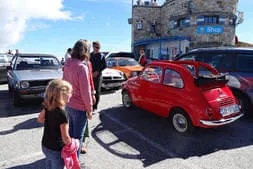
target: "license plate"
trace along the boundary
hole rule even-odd
[[[220,108],[220,112],[223,117],[226,116],[230,115],[234,113],[238,113],[240,110],[239,111],[239,106],[237,104],[233,104],[233,105],[222,107]]]

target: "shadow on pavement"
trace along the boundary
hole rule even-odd
[[[38,118],[34,118],[27,120],[14,126],[13,129],[2,131],[0,131],[0,135],[5,135],[13,133],[19,130],[25,130],[35,128],[43,127],[43,124],[41,124],[36,121],[37,119]]]
[[[45,158],[34,162],[30,164],[21,165],[13,167],[7,168],[5,169],[45,169]],[[90,169],[92,168],[88,167],[83,163],[79,164],[81,165],[81,169]]]
[[[31,97],[24,100],[23,100],[21,105],[17,107],[13,106],[12,100],[8,90],[1,90],[0,93],[0,103],[1,101],[0,108],[1,112],[0,113],[0,118],[3,117],[15,116],[20,115],[36,113],[40,112],[41,108],[42,99],[37,97]]]
[[[102,89],[101,91],[101,95],[113,94],[114,93],[118,90],[120,89],[109,89],[111,90]]]
[[[197,128],[194,132],[188,135],[183,135],[176,132],[169,125],[168,119],[159,117],[149,112],[136,108],[129,110],[122,107],[116,107],[107,109],[100,112],[100,118],[101,122],[91,133],[93,138],[109,152],[122,158],[131,159],[140,159],[145,167],[166,159],[169,158],[187,158],[195,156],[201,156],[223,150],[238,148],[251,145],[253,144],[253,119],[245,119],[243,118],[233,123],[222,127],[210,129]],[[125,147],[122,151],[122,146]]]
[[[30,164],[27,164],[13,167],[9,168],[6,169],[45,169],[44,163],[45,165],[45,159],[41,159],[41,160],[36,161]]]

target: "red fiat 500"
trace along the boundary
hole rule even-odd
[[[130,79],[123,84],[122,93],[122,102],[125,107],[130,108],[133,104],[161,116],[169,118],[175,130],[181,133],[185,133],[191,131],[194,126],[208,128],[220,126],[230,123],[238,119],[243,115],[240,111],[241,107],[229,88],[227,88],[225,75],[219,74],[218,71],[209,65],[201,62],[187,61],[156,61],[148,64],[138,76]]]

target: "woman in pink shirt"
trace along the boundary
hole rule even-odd
[[[74,44],[73,50],[71,54],[71,58],[67,60],[64,66],[63,79],[67,81],[72,85],[73,89],[73,93],[71,98],[69,102],[66,106],[66,110],[68,114],[69,122],[69,130],[70,136],[79,140],[81,145],[82,142],[85,128],[87,123],[87,117],[90,119],[92,118],[92,105],[93,105],[91,93],[91,89],[89,73],[88,67],[83,62],[86,58],[90,58],[89,57],[90,42],[86,40],[79,40]],[[78,158],[81,150],[81,146],[80,146],[77,152]]]

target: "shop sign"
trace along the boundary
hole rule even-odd
[[[222,34],[224,32],[224,28],[221,26],[198,26],[197,29],[197,34]]]

